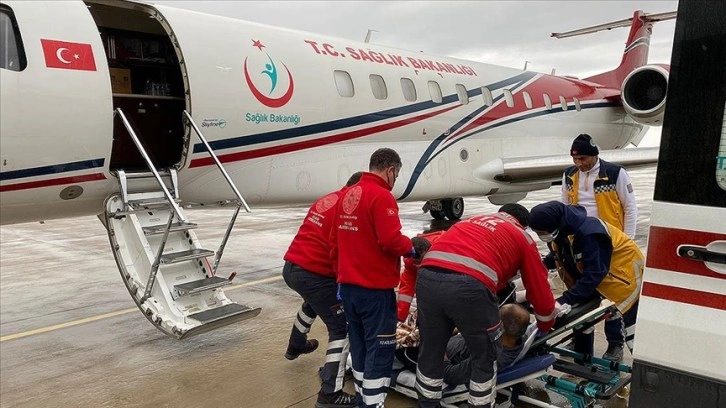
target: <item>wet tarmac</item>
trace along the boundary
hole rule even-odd
[[[289,362],[283,356],[293,319],[301,300],[281,279],[282,258],[307,208],[255,210],[252,214],[241,214],[225,251],[218,274],[224,276],[237,272],[233,287],[224,290],[236,302],[263,308],[258,317],[181,341],[166,336],[149,324],[135,306],[121,280],[103,227],[95,216],[0,227],[0,406],[5,407],[312,407],[319,387],[317,369],[324,361],[324,341],[318,351]],[[650,215],[655,169],[630,171],[638,199],[639,217],[636,240],[644,251]],[[196,210],[188,212],[191,220],[200,224],[196,234],[207,248],[217,248],[232,210]],[[422,202],[400,204],[404,232],[411,235],[444,226],[421,212]],[[465,216],[494,211],[498,208],[485,199],[467,198]],[[528,207],[559,197],[559,186],[532,194],[520,203]],[[392,391],[385,404],[388,408],[414,407],[416,402]],[[551,398],[556,405],[564,402],[534,386],[530,391],[534,397]],[[310,336],[324,340],[324,326],[317,321]],[[605,351],[601,324],[597,331],[596,352]],[[603,407],[626,407],[626,400],[614,399]],[[626,350],[626,364],[632,361]]]

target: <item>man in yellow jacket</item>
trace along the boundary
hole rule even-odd
[[[573,141],[570,152],[574,165],[565,170],[562,181],[562,196],[561,201],[566,204],[579,205],[585,208],[588,216],[599,218],[611,225],[626,233],[631,238],[635,238],[637,215],[637,209],[634,191],[628,174],[622,166],[599,159],[599,149],[590,135],[586,134],[579,134]],[[603,357],[616,361],[621,361],[625,339],[622,316],[616,314],[605,321],[605,332],[609,347]]]
[[[620,230],[600,219],[587,216],[584,207],[566,205],[555,200],[533,207],[530,216],[530,226],[539,236],[542,241],[547,242],[551,252],[545,259],[545,264],[551,268],[557,267],[565,272],[563,278],[569,288],[556,300],[560,304],[577,304],[596,296],[610,299],[616,306],[623,317],[626,344],[632,353],[639,297],[642,285],[644,258],[636,243]],[[575,352],[593,355],[594,333],[575,336]]]

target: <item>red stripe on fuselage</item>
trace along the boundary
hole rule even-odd
[[[514,107],[507,106],[504,96],[493,108],[486,111],[480,116],[448,137],[447,141],[474,129],[507,117],[533,110],[545,108],[544,94],[550,96],[552,106],[560,104],[559,96],[565,97],[567,103],[572,103],[575,96],[581,102],[611,98],[618,95],[620,91],[606,88],[599,88],[579,81],[548,75],[543,75],[528,85],[513,92]],[[528,108],[525,103],[523,94],[524,90],[528,93],[532,101],[532,108]]]
[[[677,248],[681,245],[707,246],[711,242],[718,240],[726,240],[725,234],[651,226],[649,233],[646,267],[675,272],[721,279],[726,279],[726,275],[712,271],[706,267],[705,262],[682,257],[677,254]]]
[[[675,287],[648,282],[644,282],[641,295],[671,301],[699,306],[721,310],[726,310],[726,295]]]
[[[397,121],[329,136],[305,141],[234,153],[227,154],[218,156],[220,162],[231,162],[263,157],[307,149],[358,138],[404,126],[442,114],[461,106],[457,104],[440,110]],[[212,165],[215,161],[210,157],[191,160],[190,168]]]
[[[73,184],[101,180],[105,180],[106,176],[102,173],[75,176],[51,179],[5,185],[0,186],[0,192],[13,191],[38,188],[68,184]]]

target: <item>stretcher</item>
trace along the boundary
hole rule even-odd
[[[605,400],[611,398],[630,382],[631,366],[571,351],[565,348],[571,341],[576,332],[586,331],[616,312],[615,306],[609,301],[594,300],[585,304],[576,306],[566,315],[558,318],[554,328],[548,335],[540,338],[531,337],[525,346],[526,355],[511,366],[499,372],[497,376],[497,393],[506,396],[508,402],[515,403],[520,401],[544,408],[558,408],[558,406],[525,396],[520,393],[523,384],[528,381],[538,381],[544,388],[565,398],[573,408],[585,408],[593,406],[597,400]],[[412,398],[417,398],[415,387],[416,378],[415,373],[405,368],[401,362],[395,361],[391,380],[390,389]],[[451,386],[444,384],[441,404],[445,407],[453,407],[469,398],[467,385]]]

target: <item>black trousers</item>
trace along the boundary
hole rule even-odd
[[[501,348],[501,340],[502,328],[499,316],[497,298],[484,284],[469,275],[437,269],[433,270],[424,267],[419,270],[416,289],[418,301],[418,320],[421,336],[421,344],[418,358],[417,379],[416,386],[420,408],[431,408],[438,407],[442,394],[444,363],[443,359],[447,344],[454,328],[458,328],[468,346],[471,358],[471,379],[469,383],[469,405],[473,407],[493,407],[495,402],[496,368],[496,360]]]
[[[299,294],[304,301],[298,313],[290,335],[289,344],[292,348],[301,349],[306,345],[308,331],[318,315],[326,325],[328,332],[328,347],[326,353],[326,361],[321,376],[323,381],[321,387],[322,393],[329,394],[342,390],[343,386],[346,362],[349,351],[346,320],[341,304],[336,297],[338,288],[335,278],[327,277],[308,271],[293,263],[286,262],[283,271],[283,277],[288,286]]]

